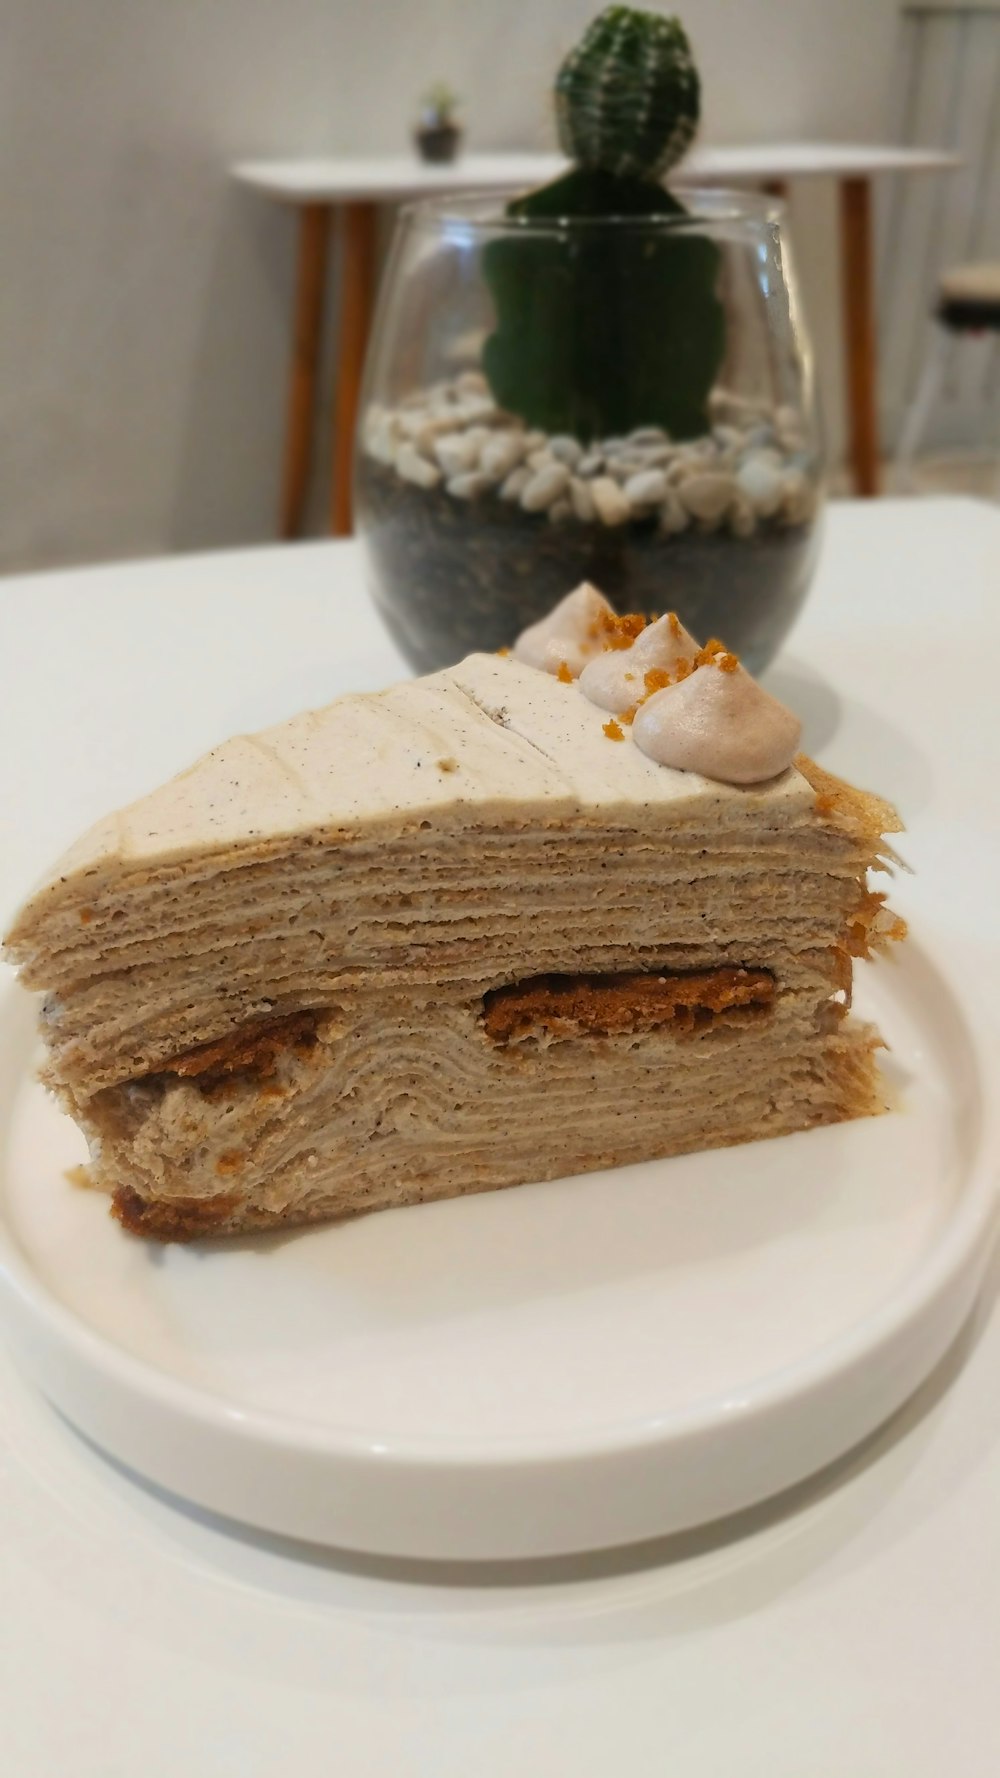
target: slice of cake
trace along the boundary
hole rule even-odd
[[[486,655],[374,695],[350,696],[258,736],[231,739],[166,786],[93,829],[63,859],[15,920],[6,944],[27,985],[42,990],[47,1080],[88,1136],[93,1176],[128,1229],[169,1240],[303,1223],[765,1137],[881,1110],[873,1030],[848,1018],[853,958],[899,930],[865,880],[889,855],[881,835],[900,826],[891,808],[791,756],[799,726],[715,643],[700,651],[671,617],[652,627],[617,619],[585,588],[534,648],[543,667]]]

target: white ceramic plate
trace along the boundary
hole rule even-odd
[[[371,1217],[348,1225],[236,1243],[163,1248],[128,1237],[109,1219],[104,1199],[67,1182],[66,1170],[82,1157],[79,1136],[34,1083],[32,1004],[15,989],[0,1013],[0,1300],[26,1366],[55,1404],[84,1432],[134,1469],[203,1506],[272,1530],[361,1550],[414,1556],[505,1558],[596,1548],[680,1529],[744,1507],[806,1476],[863,1438],[907,1398],[947,1349],[972,1305],[989,1252],[995,1152],[984,1055],[953,993],[911,940],[897,961],[860,971],[859,1012],[875,1017],[892,1046],[887,1068],[899,1109],[889,1116],[758,1144]]]

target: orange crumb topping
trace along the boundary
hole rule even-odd
[[[644,674],[644,681],[647,697],[671,684],[671,676],[668,670],[661,668],[652,668]]]
[[[599,620],[599,628],[604,637],[604,649],[625,649],[630,647],[646,626],[646,618],[641,614],[635,613],[618,616],[612,613],[601,613]]]
[[[678,683],[687,677],[694,671],[695,663],[686,657],[682,657],[675,663],[674,674],[674,683]]]
[[[668,618],[668,626],[670,633],[675,640],[680,636],[680,624],[676,612],[671,611],[667,614]]]
[[[739,657],[726,649],[724,644],[717,638],[711,638],[698,652],[695,658],[695,666],[713,665],[723,672],[734,673],[739,665]]]
[[[638,703],[631,706],[626,710],[620,714],[620,719],[623,724],[630,726],[633,722],[639,706]]]
[[[556,676],[560,683],[569,684],[573,683],[573,675],[566,660],[563,660],[559,663]]]
[[[502,658],[508,658],[511,653],[510,647],[503,646],[497,649],[496,654]]]
[[[624,733],[618,722],[612,718],[608,722],[603,725],[603,731],[607,738],[614,741],[622,741],[624,738]]]

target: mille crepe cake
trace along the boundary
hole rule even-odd
[[[582,589],[516,646],[523,659],[473,655],[454,668],[374,694],[347,696],[260,735],[229,740],[163,788],[97,825],[66,855],[16,918],[6,944],[27,985],[44,991],[45,1078],[88,1136],[92,1176],[128,1229],[169,1240],[338,1217],[765,1137],[880,1111],[875,1031],[848,1018],[853,958],[899,930],[865,880],[891,856],[881,836],[900,827],[888,805],[833,779],[793,751],[799,726],[715,643],[700,651],[675,621],[616,620],[593,589]]]

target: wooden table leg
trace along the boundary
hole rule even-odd
[[[300,534],[304,517],[312,448],[331,207],[324,203],[307,203],[300,208],[298,261],[291,360],[287,400],[285,449],[279,535],[288,540]]]
[[[871,497],[879,492],[879,450],[877,404],[876,338],[874,317],[871,206],[871,182],[866,177],[844,179],[840,185],[840,206],[844,333],[851,465],[857,494]]]
[[[362,370],[370,326],[375,289],[376,205],[368,201],[345,205],[342,215],[343,259],[341,285],[341,312],[334,401],[333,438],[333,473],[331,497],[331,530],[334,536],[348,536],[352,529],[352,460]]]

